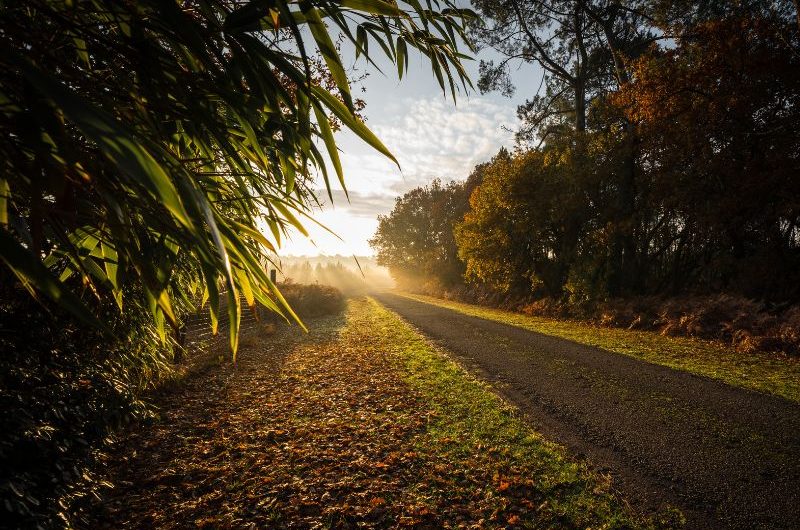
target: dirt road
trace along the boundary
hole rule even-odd
[[[538,430],[613,474],[617,486],[637,505],[648,509],[670,504],[684,510],[690,528],[800,528],[800,404],[763,394],[731,387],[719,382],[587,346],[463,314],[392,294],[383,294],[375,298],[454,354],[466,365],[497,385],[501,392],[523,410]]]

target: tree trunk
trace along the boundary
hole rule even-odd
[[[638,289],[638,279],[636,243],[634,231],[635,227],[636,209],[635,205],[636,191],[635,177],[636,173],[636,145],[635,128],[631,123],[626,123],[625,158],[621,176],[619,193],[622,248],[623,252],[621,265],[622,283],[623,290]]]
[[[625,118],[623,127],[625,132],[623,150],[624,158],[618,181],[617,213],[614,220],[614,232],[611,243],[610,258],[609,293],[613,297],[638,288],[638,259],[634,234],[635,203],[636,191],[635,187],[636,165],[636,126]],[[595,19],[602,27],[613,62],[618,85],[622,86],[630,80],[622,51],[622,47],[613,30],[614,23],[613,19],[601,20]]]
[[[586,94],[585,83],[580,74],[576,78],[574,85],[575,85],[575,99],[574,103],[575,107],[575,128],[576,132],[581,134],[586,131]]]

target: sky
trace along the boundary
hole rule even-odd
[[[454,102],[450,96],[445,97],[424,58],[411,54],[408,73],[398,81],[395,66],[378,63],[386,76],[361,62],[355,64],[360,72],[369,74],[365,80],[353,88],[366,103],[364,113],[368,125],[398,159],[400,169],[390,160],[374,150],[351,133],[344,131],[336,133],[349,196],[349,203],[342,190],[335,190],[332,205],[328,200],[322,209],[316,212],[315,219],[339,236],[306,222],[310,238],[295,232],[283,243],[280,254],[284,256],[343,255],[367,256],[375,254],[368,244],[378,225],[377,216],[392,211],[396,198],[416,187],[426,185],[437,177],[445,181],[466,179],[475,165],[491,158],[502,146],[513,148],[513,131],[517,129],[516,108],[531,94],[519,89],[511,99],[496,93],[481,95],[475,88],[467,96],[462,92]],[[538,87],[541,74],[530,65],[525,65],[512,75],[518,87]],[[464,65],[477,85],[478,60],[494,58],[490,52],[482,51]]]

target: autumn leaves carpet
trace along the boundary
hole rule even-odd
[[[532,432],[508,405],[424,340],[403,321],[368,298],[351,301],[345,314],[314,321],[309,336],[292,329],[246,341],[237,367],[219,366],[191,378],[160,401],[161,420],[131,431],[108,458],[108,481],[115,484],[91,512],[92,527],[123,528],[484,528],[529,527],[553,528],[626,527],[653,523],[636,517],[609,493],[608,480],[565,458],[563,451]]]

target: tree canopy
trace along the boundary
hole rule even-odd
[[[432,281],[447,287],[459,283],[464,272],[464,267],[458,257],[453,232],[454,225],[464,214],[468,208],[468,198],[480,178],[480,168],[464,183],[451,182],[444,184],[437,178],[431,184],[411,191],[396,200],[395,207],[389,216],[378,216],[379,227],[370,243],[377,251],[377,263],[388,268],[398,285],[410,288]]]
[[[731,292],[758,299],[782,302],[800,300],[800,135],[800,28],[792,2],[698,3],[669,1],[639,2],[535,2],[477,1],[476,8],[491,19],[477,30],[478,42],[496,49],[507,56],[503,64],[483,64],[481,89],[508,89],[506,74],[512,61],[538,62],[544,70],[543,85],[548,98],[536,92],[520,112],[523,119],[516,152],[487,163],[462,218],[454,221],[453,249],[464,263],[464,281],[519,297],[550,298],[581,303],[634,295]],[[380,222],[382,228],[405,220],[405,204],[422,191],[414,190],[398,202],[395,211]],[[427,255],[406,244],[408,262],[428,263]],[[402,239],[387,240],[374,240],[380,254]],[[581,109],[575,94],[586,104],[586,121],[574,115]],[[581,75],[588,91],[579,96]],[[592,36],[579,43],[580,31]]]

